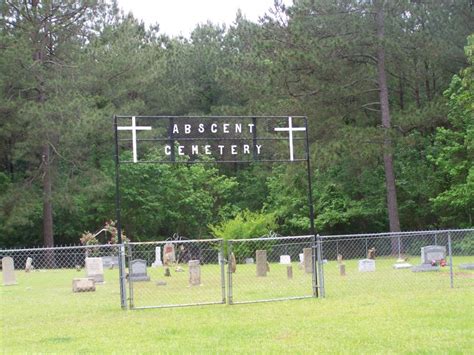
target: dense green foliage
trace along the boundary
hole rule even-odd
[[[386,231],[388,227],[382,141],[387,132],[392,140],[400,222],[403,230],[472,226],[474,205],[473,129],[473,36],[465,50],[466,38],[474,32],[474,14],[466,1],[385,1],[385,47],[392,126],[389,132],[381,130],[375,52],[377,47],[372,2],[348,0],[298,0],[289,8],[277,4],[258,24],[247,21],[239,12],[233,25],[227,29],[210,23],[198,26],[189,38],[169,38],[156,27],[148,28],[130,15],[121,14],[114,3],[99,1],[53,1],[25,2],[13,0],[0,3],[0,246],[37,245],[45,241],[43,225],[46,203],[51,203],[55,244],[77,243],[84,230],[93,231],[115,217],[112,114],[208,115],[231,114],[308,115],[316,227],[320,233]],[[132,240],[163,239],[177,233],[194,239],[212,234],[208,226],[227,222],[245,210],[274,215],[278,234],[308,233],[309,217],[305,166],[297,165],[261,165],[227,166],[126,166],[122,178],[122,212],[125,231]],[[48,180],[53,191],[48,195]]]

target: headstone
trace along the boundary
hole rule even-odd
[[[32,264],[33,260],[31,257],[28,257],[26,261],[25,268],[25,272],[30,272],[32,268]]]
[[[368,249],[367,255],[367,259],[375,259],[375,251],[376,251],[375,247],[371,247],[373,248]]]
[[[430,264],[420,264],[422,265],[418,265],[411,268],[412,272],[436,272],[440,270],[440,267],[438,266],[434,266]]]
[[[430,264],[433,262],[439,263],[442,260],[446,259],[446,247],[444,246],[426,246],[421,248],[421,260],[422,264]]]
[[[175,262],[176,261],[176,257],[175,248],[174,244],[170,243],[166,243],[164,246],[163,255],[163,263],[166,265],[168,265]]]
[[[343,258],[342,254],[337,254],[337,262],[338,264],[342,264],[343,260]]]
[[[375,270],[375,260],[371,259],[361,259],[363,260],[359,260],[358,268],[359,272],[374,272]]]
[[[146,261],[141,259],[136,259],[131,261],[130,266],[130,271],[129,280],[134,282],[141,281],[150,281],[150,277],[147,274],[147,270]]]
[[[72,291],[75,292],[91,292],[96,291],[96,289],[95,282],[93,278],[74,278],[73,280],[72,287]]]
[[[299,253],[299,262],[302,264],[304,261],[304,253]]]
[[[313,271],[313,265],[312,248],[305,248],[303,249],[304,259],[304,267],[305,273],[312,273]]]
[[[393,269],[399,270],[397,269],[408,269],[412,267],[413,266],[409,263],[403,262],[401,263],[397,263],[393,264]]]
[[[288,279],[292,279],[293,277],[293,269],[291,265],[287,266],[287,277]]]
[[[280,264],[290,265],[291,263],[291,259],[290,255],[281,255],[280,258]]]
[[[113,269],[114,267],[118,267],[119,263],[119,261],[118,256],[103,256],[102,259],[103,266],[104,268]]]
[[[2,259],[2,263],[3,285],[6,286],[13,285],[17,284],[16,280],[16,276],[14,270],[14,261],[12,257],[3,257]]]
[[[266,277],[267,275],[267,251],[265,250],[257,250],[256,253],[256,263],[257,277]]]
[[[459,265],[459,269],[466,270],[474,270],[474,263],[464,263],[466,264],[461,264]]]
[[[340,264],[338,265],[339,269],[340,276],[345,276],[346,274],[345,264]]]
[[[157,267],[162,266],[163,264],[161,257],[161,247],[155,247],[155,260],[152,264],[152,267],[156,268]]]
[[[229,264],[231,272],[234,273],[236,272],[236,259],[234,254],[233,251],[230,255]]]
[[[171,275],[169,267],[167,267],[166,269],[165,267],[165,272],[164,276],[167,277],[171,277]]]
[[[252,258],[246,258],[245,260],[245,264],[254,264],[254,259]]]
[[[189,270],[189,282],[190,286],[199,286],[201,283],[201,276],[200,261],[198,260],[191,260],[188,262]]]
[[[85,262],[86,272],[86,276],[89,278],[93,278],[96,284],[97,283],[103,283],[104,281],[104,275],[102,258],[98,257],[86,257]]]

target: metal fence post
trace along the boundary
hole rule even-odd
[[[232,279],[232,273],[231,262],[228,262],[227,266],[228,274],[228,294],[227,301],[229,305],[233,304],[233,298]],[[232,242],[230,241],[226,241],[227,245],[227,260],[230,260],[230,257],[232,253]]]
[[[121,304],[121,308],[125,310],[127,310],[127,294],[126,287],[125,256],[125,246],[123,243],[119,245],[119,278],[120,286]]]
[[[318,275],[320,288],[319,289],[320,291],[319,296],[323,298],[325,297],[325,293],[324,274],[324,268],[322,256],[323,256],[323,252],[322,248],[323,248],[322,240],[321,236],[317,235],[317,242],[318,262],[318,270],[319,274]]]
[[[225,304],[226,302],[226,295],[225,276],[225,259],[226,261],[224,254],[224,241],[220,241],[219,263],[220,264],[221,276],[222,297],[222,303]]]
[[[134,301],[133,286],[133,282],[129,276],[128,280],[129,286],[129,305],[130,309],[133,309],[134,307]],[[126,245],[127,247],[127,257],[129,268],[129,272],[131,273],[130,269],[131,265],[131,260],[133,259],[132,252],[132,247],[131,245],[127,243]]]
[[[453,265],[452,249],[451,244],[451,232],[448,232],[448,251],[450,259],[450,287],[453,288],[454,288],[454,284]]]

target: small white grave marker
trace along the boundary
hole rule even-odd
[[[359,272],[373,272],[376,270],[375,267],[375,260],[371,259],[361,259],[363,260],[359,260],[358,268]]]
[[[290,255],[281,255],[280,258],[280,264],[290,265],[291,263],[291,259]]]
[[[163,263],[161,259],[161,247],[155,247],[155,261],[151,264],[153,265],[151,266],[155,268],[163,265]]]
[[[88,257],[85,259],[86,275],[88,278],[92,278],[97,283],[102,283],[104,282],[104,278],[103,263],[102,258],[98,257]]]

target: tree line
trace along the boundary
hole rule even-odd
[[[5,246],[77,243],[83,232],[97,230],[115,217],[115,205],[112,116],[116,114],[145,115],[303,115],[308,117],[316,230],[325,234],[472,227],[474,206],[474,100],[473,77],[474,23],[472,3],[462,0],[426,1],[297,0],[289,7],[277,1],[257,23],[248,21],[239,11],[229,27],[209,23],[198,25],[188,38],[167,36],[158,26],[146,26],[131,14],[122,14],[115,1],[79,0],[5,0],[0,5],[0,245]],[[251,235],[271,229],[279,234],[308,234],[309,220],[305,166],[260,164],[226,165],[134,165],[122,167],[122,225],[131,240],[161,240],[176,233],[192,238],[231,234],[240,236]]]

